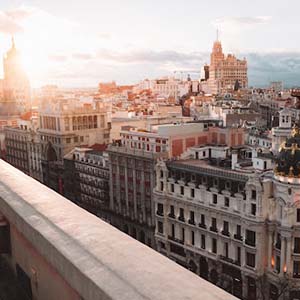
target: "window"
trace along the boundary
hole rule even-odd
[[[67,144],[71,143],[71,138],[66,138],[66,143],[69,143]]]
[[[212,253],[216,253],[215,254],[217,253],[217,240],[214,238],[212,238]]]
[[[164,183],[162,182],[160,182],[160,191],[163,191],[164,189]]]
[[[277,232],[276,241],[275,247],[280,250],[281,248],[281,235],[282,234],[278,233]]]
[[[159,221],[158,221],[157,225],[158,223],[158,232],[162,234],[163,234],[163,223]]]
[[[242,239],[241,232],[241,225],[237,225],[236,229],[236,233],[234,237],[234,238],[242,240],[240,239]]]
[[[191,193],[190,194],[191,198],[194,198],[195,196],[195,191],[193,187],[190,191]]]
[[[164,212],[164,207],[162,203],[158,203],[157,206],[157,214],[161,216],[163,216]]]
[[[204,234],[202,234],[201,237],[201,248],[204,249],[206,248],[206,239]]]
[[[300,222],[300,210],[298,207],[297,212],[297,222]]]
[[[160,170],[160,178],[163,178],[163,174],[164,175],[162,170],[161,172]]]
[[[190,211],[190,216],[189,223],[194,225],[195,223],[195,215],[194,211]]]
[[[229,207],[230,203],[229,197],[225,197],[224,200],[224,205],[225,207]]]
[[[251,198],[255,200],[256,200],[256,190],[252,190],[251,193]]]
[[[250,230],[246,230],[246,241],[245,241],[247,245],[254,246],[255,246],[256,242],[256,234],[255,232]]]
[[[216,218],[212,218],[211,221],[211,231],[215,231],[216,233],[217,229],[217,222]]]
[[[299,237],[295,237],[294,240],[294,253],[300,253],[300,239]]]
[[[229,235],[229,223],[226,221],[224,221],[223,224],[223,233],[222,231],[223,235]]]
[[[277,255],[276,258],[276,263],[275,268],[278,273],[280,273],[280,256]]]
[[[180,208],[179,220],[184,222],[185,221],[184,214],[184,209],[182,208]]]
[[[182,240],[183,244],[185,240],[185,230],[186,229],[182,228]]]
[[[213,194],[213,204],[217,204],[217,194]]]
[[[175,210],[173,205],[170,206],[170,210],[169,217],[170,217],[174,218],[175,216]]]
[[[183,195],[184,195],[184,187],[182,185],[180,188],[180,194]]]
[[[174,184],[171,184],[171,192],[174,193]]]
[[[247,252],[246,255],[246,265],[253,268],[255,267],[255,254]]]
[[[241,262],[241,247],[237,247],[236,252],[236,261],[240,266]]]
[[[201,213],[199,226],[203,228],[206,228],[205,221],[205,216],[206,215],[202,214]]]
[[[294,261],[293,266],[293,277],[296,278],[300,278],[300,261]]]
[[[176,225],[172,224],[171,229],[172,232],[171,233],[172,238],[175,238],[175,226]]]
[[[255,216],[256,214],[256,204],[253,204],[252,202],[251,207],[251,214]]]
[[[80,136],[80,142],[83,142],[84,141],[84,137],[82,136]]]
[[[229,256],[229,250],[228,243],[225,243],[224,246],[224,255],[227,259]]]
[[[195,245],[195,235],[194,231],[191,231],[191,244],[194,245]]]

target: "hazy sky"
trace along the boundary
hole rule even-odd
[[[271,80],[282,80],[288,85],[300,85],[300,22],[298,16],[300,0],[277,1],[273,0],[150,0],[33,0],[22,1],[14,0],[0,0],[0,54],[3,55],[10,45],[10,36],[14,34],[17,47],[21,50],[24,64],[34,86],[54,83],[63,86],[96,86],[99,81],[115,80],[120,83],[132,83],[144,78],[151,78],[163,75],[172,75],[175,70],[198,71],[205,62],[209,62],[209,53],[216,36],[216,28],[220,28],[220,37],[225,52],[232,52],[241,58],[246,56],[248,60],[250,84],[259,85],[267,84]]]

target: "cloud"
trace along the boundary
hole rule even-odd
[[[14,19],[8,16],[3,12],[0,11],[0,31],[1,33],[10,34],[12,35],[19,32],[22,32],[23,30],[22,26],[17,23]]]
[[[48,57],[49,60],[55,62],[64,62],[68,60],[68,56],[67,55],[57,54],[50,54]]]
[[[162,64],[173,62],[171,63],[189,64],[196,61],[201,62],[208,56],[204,53],[196,52],[188,53],[178,52],[173,50],[165,51],[144,50],[134,51],[124,53],[118,52],[114,52],[106,49],[102,49],[97,52],[97,56],[99,59],[108,60],[115,62],[122,63],[138,63],[142,62],[147,63],[164,63]]]
[[[94,56],[92,54],[88,53],[74,53],[72,56],[73,59],[84,60],[90,60],[94,58]]]
[[[4,11],[0,11],[0,32],[2,33],[9,34],[13,35],[20,32],[23,32],[23,28],[20,22],[24,19],[28,17],[32,14],[34,10],[31,8],[23,6],[20,7],[12,10]]]
[[[20,7],[4,12],[6,15],[8,17],[14,20],[19,21],[24,19],[28,17],[34,13],[35,9],[31,7],[21,6]]]
[[[271,16],[254,16],[252,17],[224,17],[216,19],[213,23],[214,26],[223,32],[228,33],[234,33],[247,29],[252,29],[256,27],[257,26],[269,23],[271,19]]]

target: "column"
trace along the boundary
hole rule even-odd
[[[268,264],[267,264],[269,269],[272,269],[272,263],[271,265],[272,260],[273,250],[273,232],[270,231],[268,234],[268,257],[267,255]]]
[[[291,263],[292,261],[292,242],[291,237],[287,237],[286,240],[287,243],[286,248],[286,272],[288,273],[292,273],[293,271]]]
[[[284,268],[286,264],[286,259],[285,261],[286,255],[286,238],[284,237],[282,237],[281,244],[281,249],[280,266],[280,274],[284,274]]]

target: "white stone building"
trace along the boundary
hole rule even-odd
[[[158,163],[156,169],[156,186],[154,190],[154,200],[156,204],[156,239],[158,251],[238,297],[244,299],[299,299],[300,277],[300,182],[300,131],[294,130],[294,137],[287,141],[280,153],[275,171],[269,170],[272,165],[270,158],[258,156],[250,158],[249,149],[234,150],[222,148],[218,155],[216,150],[209,160],[206,155],[199,155],[201,149],[196,150],[189,159],[163,162]],[[227,151],[225,158],[223,151]]]

